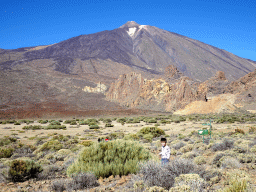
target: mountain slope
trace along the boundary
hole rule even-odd
[[[256,65],[255,62],[241,58],[226,51],[187,37],[151,26],[147,25],[140,25],[135,22],[131,21],[116,29],[108,31],[104,31],[93,34],[85,35],[81,35],[52,45],[28,48],[22,48],[15,50],[0,51],[1,64],[1,69],[9,69],[18,64],[45,59],[51,60],[53,65],[53,70],[59,71],[68,74],[90,73],[115,77],[125,72],[128,66],[131,71],[135,71],[141,73],[146,76],[154,77],[163,74],[166,67],[170,65],[174,65],[185,75],[195,80],[204,81],[216,74],[217,71],[224,71],[228,80],[235,80],[254,70]],[[107,70],[100,69],[107,64],[110,71],[114,69],[118,72],[103,73]],[[119,64],[119,68],[110,64],[113,62]],[[8,56],[15,55],[15,58]],[[106,64],[103,62],[110,61]]]
[[[58,110],[63,106],[63,110],[81,111],[100,110],[125,110],[132,105],[148,110],[166,110],[171,111],[182,107],[195,100],[204,100],[206,95],[203,84],[198,88],[199,83],[207,80],[208,89],[212,95],[226,92],[225,88],[229,82],[240,78],[253,71],[256,66],[256,62],[236,56],[231,53],[178,34],[147,25],[141,25],[131,21],[116,29],[87,35],[82,35],[51,45],[27,47],[11,50],[0,49],[0,108],[1,112],[12,111],[24,109],[28,110],[40,106],[52,112]],[[141,74],[142,79],[146,81],[146,85],[139,84],[134,87],[130,87],[128,93],[133,92],[134,96],[125,98],[119,94],[121,104],[115,101],[115,96],[110,94],[109,89],[113,91],[120,88],[112,87],[112,83],[117,84],[121,74]],[[219,71],[224,71],[226,81],[212,81],[211,77]],[[96,91],[99,84],[106,88],[103,92]],[[167,97],[163,97],[162,92],[170,91]],[[145,93],[139,89],[148,89]],[[58,107],[48,103],[57,103]],[[199,88],[203,91],[197,94]],[[106,100],[105,91],[109,100]],[[138,99],[136,94],[141,94]],[[132,104],[133,99],[137,101]],[[173,87],[168,90],[168,86]]]

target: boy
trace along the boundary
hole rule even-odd
[[[170,154],[170,150],[169,146],[166,145],[167,141],[166,138],[161,138],[161,143],[162,145],[161,152],[158,154],[161,155],[161,164],[164,165],[168,163],[169,162]]]

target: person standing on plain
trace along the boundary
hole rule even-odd
[[[170,150],[169,146],[165,145],[167,144],[167,142],[166,138],[161,138],[161,143],[162,145],[161,152],[158,154],[161,155],[161,164],[164,165],[168,164],[169,162],[170,154]]]

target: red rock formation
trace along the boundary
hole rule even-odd
[[[107,99],[112,101],[116,101],[122,105],[128,106],[134,108],[138,108],[156,110],[169,111],[173,111],[183,107],[192,101],[199,100],[205,100],[205,89],[198,90],[199,84],[186,77],[179,73],[176,67],[170,66],[166,70],[165,76],[168,76],[172,78],[178,76],[179,78],[175,80],[175,82],[171,84],[167,83],[164,79],[157,79],[147,80],[142,78],[140,74],[132,73],[125,75],[121,75],[119,79],[114,83],[111,86],[106,94]]]
[[[112,84],[109,90],[106,94],[107,99],[113,101],[120,103],[121,105],[130,107],[150,110],[173,111],[184,108],[185,106],[194,101],[200,101],[206,102],[210,98],[226,93],[246,93],[247,97],[251,99],[256,94],[256,70],[239,79],[240,80],[230,83],[226,78],[224,72],[218,71],[215,76],[204,82],[200,83],[194,81],[180,73],[175,66],[170,66],[165,69],[165,76],[161,79],[153,79],[149,80],[143,79],[140,74],[132,73],[120,76],[119,80]],[[255,93],[253,91],[253,86],[255,89]],[[246,90],[250,90],[251,91],[247,93]]]
[[[224,72],[222,71],[217,71],[216,75],[215,76],[216,79],[219,80],[226,80],[226,77]]]
[[[239,78],[238,80],[233,82],[226,87],[225,92],[228,93],[241,93],[253,88],[254,87],[256,87],[256,68],[255,71],[249,73],[243,77]]]

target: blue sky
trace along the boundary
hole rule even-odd
[[[193,0],[186,1],[162,0],[139,0],[135,1],[129,0],[40,0],[2,0],[0,8],[0,48],[9,49],[57,43],[75,36],[94,33],[105,30],[111,30],[119,27],[128,21],[135,21],[140,24],[150,25],[186,36],[231,52],[241,57],[250,59],[256,61],[256,4],[255,0]]]

